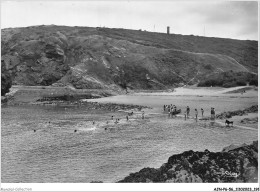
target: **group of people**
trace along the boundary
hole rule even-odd
[[[178,111],[176,105],[169,104],[171,105],[163,105],[163,108],[164,112],[168,112],[169,116],[169,117],[173,117],[173,115],[177,116],[175,115],[180,112],[180,108]],[[187,106],[185,112],[184,111],[185,119],[185,121],[187,117],[188,119],[190,115],[190,111],[191,111],[189,106]],[[211,106],[211,120],[215,120],[215,108],[212,108]],[[195,119],[197,120],[199,112],[198,109],[195,108]],[[204,117],[204,109],[202,108],[200,109],[202,117]]]
[[[129,116],[132,116],[134,114],[133,111],[131,112],[126,115],[126,121],[129,121]],[[117,124],[119,123],[120,119],[121,118],[116,118],[114,123]],[[141,118],[144,119],[145,116],[143,115],[145,114],[143,110]],[[111,120],[114,121],[114,116],[111,116]],[[108,121],[105,123],[107,124],[110,122]]]
[[[176,117],[176,113],[177,114],[179,110],[177,110],[177,106],[172,104],[169,105],[164,105],[163,108],[164,112],[168,112],[168,116],[171,117],[173,117],[174,114]]]
[[[211,120],[215,120],[215,108],[212,108],[211,106]],[[187,105],[185,113],[185,117],[187,117],[188,119],[190,112],[190,107],[188,106]],[[195,107],[195,118],[197,121],[198,115],[198,111]],[[204,110],[205,109],[201,108],[201,114],[203,118],[204,116]]]
[[[120,119],[118,118],[116,118],[114,123],[117,124],[119,123]],[[111,116],[111,120],[114,120],[114,116]],[[128,116],[126,116],[126,117],[128,121]],[[109,123],[107,120],[107,125]]]

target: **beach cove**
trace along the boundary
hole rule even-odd
[[[185,120],[181,114],[175,118],[168,118],[168,114],[163,114],[163,104],[173,104],[184,111],[187,105],[191,107],[191,116],[194,117],[194,108],[204,108],[206,117],[210,115],[210,107],[215,107],[217,113],[242,109],[258,104],[257,91],[251,90],[244,94],[236,93],[223,93],[224,89],[214,90],[196,89],[193,94],[185,92],[184,88],[171,93],[136,93],[96,99],[88,99],[87,102],[131,104],[152,107],[141,110],[145,112],[145,119],[141,119],[141,111],[133,109],[134,115],[129,117],[129,121],[125,121],[127,113],[121,110],[117,111],[93,110],[86,110],[85,106],[52,106],[46,105],[6,106],[2,107],[2,182],[90,182],[94,181],[113,182],[121,180],[132,172],[136,172],[145,167],[159,168],[171,155],[181,153],[188,150],[201,151],[207,149],[214,152],[220,151],[228,145],[245,143],[249,144],[258,139],[257,132],[257,125],[253,124],[236,127],[227,127],[220,125],[211,127],[209,122],[200,121],[196,122],[193,118]],[[120,118],[119,124],[115,124],[111,116]],[[243,126],[251,128],[245,130]]]

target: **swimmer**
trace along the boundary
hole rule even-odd
[[[113,116],[111,116],[111,120],[113,120]]]
[[[36,132],[35,128],[34,131],[35,132]]]
[[[126,118],[127,122],[129,119],[127,115]]]
[[[107,128],[104,129],[107,130]]]
[[[78,131],[76,130],[74,130],[74,133]]]
[[[95,121],[93,121],[93,126],[95,123]]]

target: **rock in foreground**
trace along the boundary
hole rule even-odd
[[[204,152],[195,152],[191,150],[184,152],[181,154],[174,155],[169,158],[167,163],[163,164],[159,169],[151,168],[145,168],[136,173],[132,173],[118,183],[144,183],[151,182],[162,183],[166,182],[177,183],[196,183],[194,182],[202,183],[204,182],[209,183],[213,183],[218,182],[222,183],[229,182],[257,182],[258,178],[258,141],[254,141],[251,145],[244,145],[233,147],[229,150],[224,150],[221,152],[211,152],[206,149]]]

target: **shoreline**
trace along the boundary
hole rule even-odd
[[[200,97],[225,97],[236,98],[238,97],[243,98],[247,98],[258,97],[257,87],[253,86],[245,86],[228,88],[216,87],[179,87],[169,91],[170,90],[130,90],[128,94],[126,94],[122,91],[107,90],[103,89],[76,89],[72,87],[63,87],[41,86],[12,86],[9,93],[1,97],[1,104],[13,104],[11,103],[19,104],[27,104],[41,100],[48,100],[57,99],[61,98],[70,101],[84,99],[95,99],[108,97],[121,95],[136,96],[166,96],[187,97],[191,96]],[[246,90],[246,92],[243,91]]]

